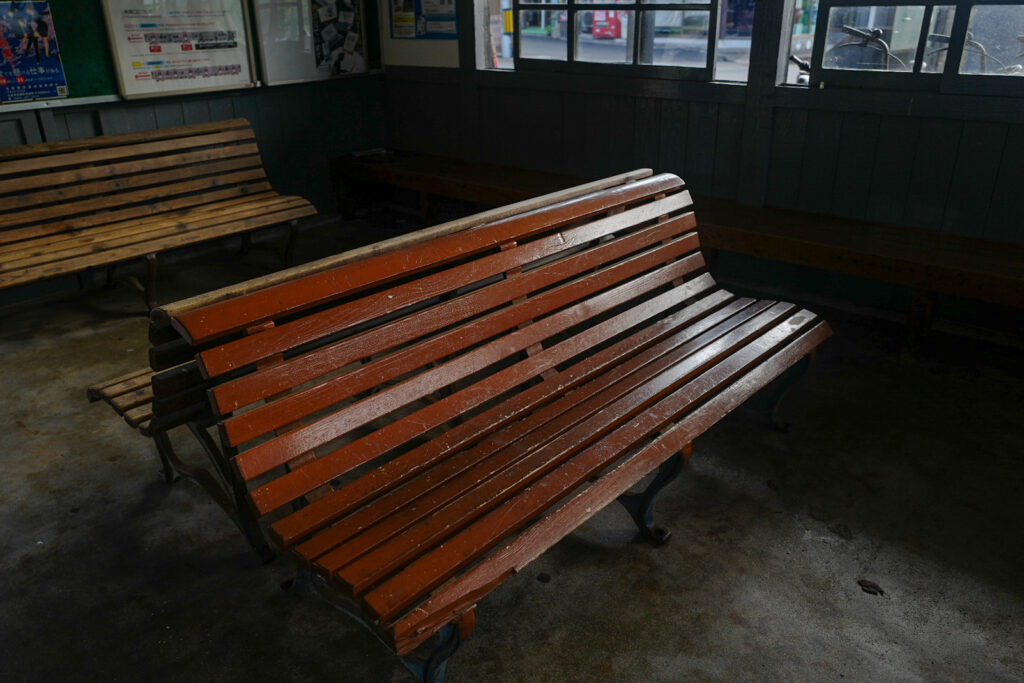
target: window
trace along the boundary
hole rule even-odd
[[[1015,95],[1024,94],[1024,6],[989,0],[950,4],[905,4],[851,0],[822,0],[818,18],[809,80],[811,86],[845,85]]]
[[[478,45],[483,41],[488,45],[478,52],[478,67],[491,68],[501,65],[511,51],[516,69],[556,69],[574,71],[603,71],[627,69],[633,75],[745,82],[747,78],[755,0],[652,0],[597,2],[590,0],[484,0],[479,11],[488,17],[478,16]],[[502,22],[495,21],[495,10],[502,11]]]

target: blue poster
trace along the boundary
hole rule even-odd
[[[391,15],[391,37],[410,39],[457,39],[457,23],[455,9],[455,0],[389,0]]]
[[[0,89],[0,99],[1,103],[61,97],[66,97],[68,93],[66,81],[48,2],[0,2]]]

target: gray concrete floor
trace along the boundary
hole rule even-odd
[[[635,541],[627,515],[612,505],[480,603],[477,630],[448,667],[450,681],[589,680],[957,680],[1024,680],[1024,362],[1018,349],[938,335],[917,358],[900,352],[900,326],[827,312],[836,334],[786,405],[791,432],[772,432],[755,410],[739,409],[697,442],[691,467],[662,494],[658,518],[675,533],[660,550]],[[260,563],[222,512],[186,481],[168,487],[159,476],[155,449],[104,406],[85,402],[86,386],[147,364],[146,320],[110,314],[140,308],[138,295],[124,287],[42,304],[29,303],[0,311],[0,385],[4,390],[0,490],[0,680],[408,680],[402,666],[369,633],[325,604],[284,594],[278,585],[292,575],[287,562]],[[216,251],[167,271],[161,283],[166,300],[266,272],[274,260],[258,249],[243,258]],[[302,238],[307,258],[342,246],[329,234]],[[182,456],[200,462],[199,448],[183,434],[173,435]],[[857,583],[864,578],[881,586],[885,595],[868,595]]]

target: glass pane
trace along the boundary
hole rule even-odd
[[[633,11],[601,10],[578,14],[590,14],[589,32],[584,32],[584,27],[587,23],[582,16],[578,16],[577,25],[577,46],[575,60],[583,62],[618,63],[632,64],[632,42],[629,38],[630,32],[634,30]]]
[[[750,46],[755,4],[754,0],[722,0],[720,7],[720,15],[716,52],[717,58],[714,68],[714,80],[741,82],[747,82],[750,54]]]
[[[566,10],[554,10],[533,9],[520,11],[519,37],[521,58],[566,60],[568,43],[567,14]]]
[[[923,20],[925,6],[866,6],[862,7],[835,7],[830,12],[822,67],[828,69],[891,71],[912,71]]]
[[[474,4],[475,37],[477,68],[484,69],[513,69],[512,13],[510,0],[483,0]]]
[[[707,64],[709,15],[708,11],[644,11],[642,15],[641,39],[639,63],[644,64],[705,68]]]
[[[792,31],[789,46],[789,57],[786,76],[784,83],[791,84],[807,85],[819,4],[818,0],[791,0],[793,4],[793,15]],[[794,58],[804,63],[804,67],[797,63]]]
[[[934,6],[926,42],[921,71],[927,73],[941,73],[944,69],[948,53],[949,40],[952,31],[955,14],[955,6]]]
[[[1024,5],[977,5],[972,8],[968,24],[967,40],[961,60],[960,73],[969,74],[1010,75],[1022,76],[1024,72]]]

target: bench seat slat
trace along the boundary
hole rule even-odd
[[[310,204],[302,207],[267,215],[252,217],[209,228],[180,232],[133,245],[125,246],[86,255],[65,261],[48,264],[18,272],[0,273],[0,288],[37,281],[64,274],[80,271],[90,267],[100,266],[182,246],[248,231],[258,227],[273,225],[315,214],[315,210]]]
[[[392,623],[381,624],[399,655],[408,654],[444,624],[473,606],[482,597],[574,530],[597,510],[603,508],[740,404],[827,338],[830,334],[827,325],[820,323],[778,351],[763,363],[698,407],[635,454],[601,475],[593,485],[580,489],[562,505],[507,542],[503,547],[437,590],[427,599]]]
[[[187,195],[171,199],[154,202],[149,207],[135,206],[27,227],[0,231],[0,242],[12,243],[44,236],[91,229],[97,226],[107,226],[120,222],[161,220],[170,214],[179,215],[186,215],[189,211],[204,208],[214,203],[230,199],[256,197],[272,192],[269,183],[264,182],[247,185],[236,186],[194,195]]]
[[[118,205],[121,201],[117,193],[122,193],[127,190],[188,179],[195,179],[229,171],[251,168],[262,168],[259,154],[249,154],[244,156],[234,155],[225,159],[214,159],[171,168],[158,168],[138,162],[142,168],[127,175],[101,180],[57,187],[52,178],[47,177],[45,189],[29,192],[22,191],[16,195],[0,198],[11,209],[27,209],[31,207],[45,207],[57,202],[66,202],[88,197],[102,197],[109,202],[108,206]],[[256,145],[249,145],[253,150]]]
[[[152,387],[148,385],[144,387],[112,397],[111,404],[117,412],[124,413],[143,404],[153,403],[153,394]]]
[[[64,261],[80,255],[127,246],[166,235],[198,230],[232,222],[255,216],[267,216],[274,213],[306,206],[305,200],[297,197],[274,196],[243,204],[239,203],[175,221],[154,221],[147,225],[124,227],[117,230],[91,230],[71,239],[47,243],[37,246],[34,241],[22,242],[23,248],[16,252],[0,253],[0,273],[57,261]]]
[[[173,323],[191,344],[201,344],[215,337],[276,317],[294,313],[368,287],[382,284],[401,275],[407,276],[491,249],[511,239],[521,239],[549,227],[556,227],[591,217],[621,205],[638,202],[656,195],[681,189],[683,184],[677,177],[664,174],[504,219],[462,232],[434,239],[399,252],[389,252],[247,294],[244,305],[233,299],[216,302],[202,308],[184,312],[174,318]]]
[[[8,147],[0,149],[0,162],[29,157],[35,158],[40,155],[51,155],[79,150],[83,150],[130,145],[169,139],[179,139],[183,136],[193,135],[202,135],[226,131],[251,128],[249,122],[243,118],[230,119],[154,129],[96,137],[89,137]]]
[[[463,480],[466,470],[495,467],[502,456],[500,450],[517,459],[576,425],[591,414],[707,344],[764,311],[773,302],[754,302],[748,299],[735,302],[685,327],[668,338],[617,365],[572,391],[559,391],[552,402],[492,434],[471,448],[458,453],[402,487],[382,496],[295,548],[305,561],[317,560],[318,566],[331,574],[378,544],[384,525],[389,529],[385,535],[393,535],[405,529],[395,521],[400,514],[409,514],[408,508],[400,509],[415,501],[415,519],[422,518],[460,492],[472,488],[467,482],[461,481],[448,485],[446,481],[456,476]],[[421,496],[428,493],[436,500],[430,505]],[[362,531],[370,527],[375,540]],[[447,494],[437,487],[447,488]]]
[[[454,393],[418,411],[415,419],[392,422],[376,431],[251,491],[250,495],[258,510],[264,513],[277,508],[384,452],[432,429],[478,405],[486,396],[495,396],[519,386],[548,369],[588,351],[603,342],[659,315],[710,288],[714,284],[709,275],[702,275],[667,292],[595,325],[572,337],[493,374],[483,381]],[[277,440],[288,440],[290,432]]]
[[[267,176],[261,166],[210,177],[181,181],[143,189],[61,203],[45,207],[0,214],[0,228],[40,223],[50,219],[59,218],[64,220],[69,216],[97,211],[107,210],[112,207],[129,205],[212,189],[217,189],[236,184],[247,184],[263,180]],[[157,213],[154,204],[140,204],[146,213]]]
[[[624,379],[575,405],[562,404],[568,409],[547,425],[527,416],[531,428],[527,438],[503,445],[490,459],[497,472],[483,480],[467,482],[465,487],[445,486],[408,508],[393,512],[362,536],[363,543],[347,543],[316,561],[315,567],[331,576],[336,584],[355,595],[361,595],[377,582],[430,549],[445,538],[503,502],[614,429],[636,418],[656,401],[721,360],[740,345],[763,333],[794,307],[789,304],[781,304],[735,327],[725,325],[694,340],[673,362],[657,363],[646,373]],[[448,495],[453,501],[441,507]],[[487,475],[486,465],[480,474]]]
[[[73,229],[58,233],[35,236],[24,236],[19,240],[3,241],[4,233],[0,232],[0,259],[13,252],[19,252],[29,247],[38,248],[51,245],[55,248],[61,248],[62,243],[94,235],[100,238],[110,233],[156,226],[166,226],[182,224],[186,221],[203,219],[215,216],[239,204],[267,200],[282,196],[272,191],[234,197],[214,201],[194,207],[164,212],[156,215],[117,221],[85,228]]]
[[[63,152],[47,155],[41,155],[15,160],[5,160],[1,155],[0,177],[10,175],[50,170],[82,164],[95,164],[120,159],[127,159],[153,154],[179,151],[184,148],[220,145],[227,143],[252,141],[255,136],[249,127],[232,130],[181,137],[132,145],[106,146],[107,139],[104,135],[92,139],[97,148],[78,151]]]
[[[388,323],[269,368],[247,374],[213,388],[211,397],[218,412],[224,415],[286,389],[314,379],[355,360],[386,351],[487,310],[489,300],[514,301],[532,292],[626,255],[635,250],[671,238],[695,224],[690,214],[677,219],[647,228],[632,235],[632,242],[616,240],[568,257],[558,262],[538,267],[526,278],[512,277],[423,310],[405,315],[392,323]],[[238,443],[244,439],[229,432],[232,443]],[[694,241],[690,249],[697,248]]]
[[[743,345],[717,364],[636,415],[627,422],[528,486],[505,504],[490,512],[403,568],[401,572],[377,585],[363,596],[362,603],[368,613],[383,623],[397,616],[407,607],[522,527],[560,499],[608,466],[637,444],[697,405],[750,370],[774,350],[812,327],[815,317],[808,312],[802,311],[760,336],[755,342]],[[654,393],[653,389],[644,389],[643,395]]]
[[[605,236],[641,221],[646,221],[690,205],[689,194],[684,192],[518,246],[486,256],[416,280],[414,286],[399,286],[304,317],[298,321],[277,326],[273,329],[210,349],[199,354],[200,366],[209,377],[215,377],[245,365],[265,359],[325,336],[339,332],[384,314],[391,313],[513,269]],[[402,252],[388,265],[402,273],[402,263],[417,263],[417,254]],[[396,271],[383,272],[387,279],[393,279]],[[462,241],[470,243],[470,235]]]
[[[658,286],[684,276],[703,265],[702,257],[698,254],[676,262],[585,301],[576,304],[465,353],[454,360],[446,362],[340,410],[327,417],[290,432],[270,442],[258,445],[239,455],[235,461],[243,477],[248,480],[315,448],[331,441],[387,413],[468,376],[589,318],[626,302]],[[486,396],[477,392],[475,401],[485,400]],[[283,404],[293,400],[290,395],[278,403]],[[492,327],[494,334],[508,328]],[[385,365],[390,358],[385,358],[376,364]],[[615,329],[598,326],[590,329]],[[319,404],[313,404],[309,409],[316,410]],[[520,383],[533,375],[521,377]],[[605,338],[594,338],[595,343]],[[442,342],[449,337],[440,337]]]
[[[554,376],[526,389],[500,404],[454,427],[442,437],[430,441],[386,463],[326,497],[312,502],[271,525],[270,531],[278,546],[288,548],[318,529],[334,522],[363,504],[412,478],[457,450],[467,447],[494,431],[544,404],[552,396],[573,390],[581,383],[614,365],[632,350],[638,351],[659,340],[679,327],[690,324],[704,316],[707,321],[717,321],[716,312],[723,311],[728,315],[751,301],[743,300],[726,305],[732,296],[719,291],[704,296],[680,311],[657,320],[622,340],[585,358]],[[316,536],[299,555],[316,557],[325,552]],[[325,541],[330,544],[329,532],[325,532]]]
[[[583,279],[577,278],[558,287],[497,310],[438,335],[413,344],[347,374],[327,380],[307,389],[293,393],[286,398],[254,409],[244,414],[224,421],[225,434],[232,445],[238,445],[375,386],[485,340],[497,332],[510,329],[577,301],[596,283],[612,286],[655,266],[695,250],[698,242],[694,233],[628,259],[601,271],[590,273]],[[468,317],[471,312],[465,309],[463,300],[452,300],[422,312],[429,315],[437,309],[437,321],[444,321],[448,315]],[[493,287],[474,292],[473,298],[490,300],[490,306],[507,301],[506,288],[500,286],[513,278]],[[361,336],[367,341],[380,342],[374,329]],[[341,367],[356,359],[344,355],[333,367]],[[689,263],[695,269],[703,265],[695,258]],[[530,277],[529,283],[544,282],[543,278]]]
[[[63,171],[52,171],[43,176],[50,187],[69,186],[60,188],[60,192],[74,192],[74,184],[105,178],[112,178],[184,165],[259,154],[257,143],[249,143],[220,147],[204,148],[199,150],[158,157],[151,157],[140,160],[121,162],[98,166],[85,166]],[[20,176],[0,181],[0,194],[5,194],[24,191],[25,180]],[[76,196],[71,194],[61,196]]]

